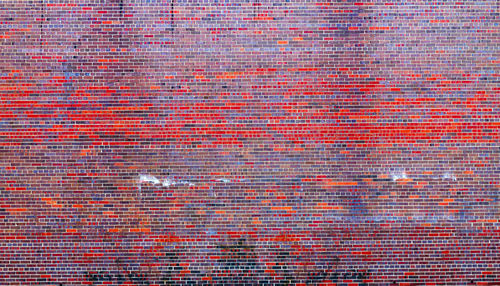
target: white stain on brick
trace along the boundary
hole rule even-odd
[[[140,174],[139,177],[139,183],[147,183],[160,184],[160,182],[155,176],[149,175]]]
[[[194,183],[192,183],[188,181],[181,181],[178,183],[185,185],[194,186]]]
[[[179,181],[167,178],[161,181],[157,178],[155,176],[149,175],[141,174],[140,173],[138,182],[139,184],[139,189],[141,189],[141,184],[144,183],[151,183],[155,185],[160,184],[164,187],[168,187],[178,185],[185,185],[194,186],[194,184],[188,181],[182,180],[184,181]]]
[[[165,187],[169,187],[175,185],[175,181],[171,180],[167,178],[168,179],[164,179],[162,182],[162,185]]]
[[[168,179],[164,179],[162,183],[163,186],[166,187],[178,185],[185,185],[194,186],[194,184],[188,181],[180,181],[174,180],[167,178]]]
[[[454,181],[458,180],[457,179],[456,176],[452,173],[446,172],[448,173],[444,173],[442,177],[442,179],[450,179]]]
[[[408,179],[407,174],[404,172],[392,172],[391,175],[393,181]]]

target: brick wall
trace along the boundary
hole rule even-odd
[[[328,285],[496,285],[500,284],[499,125],[499,5],[497,1],[446,1],[214,0],[209,1],[175,0],[1,0],[0,13],[0,285]]]

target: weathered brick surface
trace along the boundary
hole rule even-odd
[[[496,285],[500,284],[499,125],[499,6],[497,1],[400,1],[258,0],[220,1],[156,0],[2,0],[0,8],[0,285],[319,285]]]

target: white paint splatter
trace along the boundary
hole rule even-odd
[[[458,180],[457,179],[456,176],[452,173],[447,173],[449,172],[445,173],[444,173],[442,177],[442,179],[450,179],[454,181]]]
[[[225,178],[218,178],[220,179],[216,179],[216,181],[225,183],[229,183],[231,181],[229,179]]]
[[[163,180],[162,184],[164,187],[168,187],[178,185],[185,185],[194,186],[194,184],[188,181],[182,180],[184,181],[178,181],[167,178]]]
[[[160,180],[154,176],[150,175],[141,174],[140,173],[138,182],[139,184],[139,189],[141,188],[141,184],[144,183],[151,183],[155,185],[160,184],[165,187],[168,187],[178,185],[185,185],[194,186],[194,184],[188,181],[178,181],[171,179],[167,178],[163,180],[160,183]]]
[[[139,177],[139,183],[147,183],[160,184],[160,182],[155,176],[149,175],[140,174]]]
[[[162,185],[165,187],[167,187],[175,185],[175,181],[171,180],[167,178],[168,179],[164,179],[162,182]]]
[[[190,186],[194,186],[195,184],[188,181],[180,181],[180,184],[189,185]]]
[[[393,181],[408,179],[407,174],[404,172],[392,172],[391,175]]]

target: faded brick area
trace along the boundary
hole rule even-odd
[[[0,285],[455,285],[500,285],[500,168],[499,5],[498,1],[453,1],[241,0],[237,1],[147,0],[2,0],[0,10]]]

